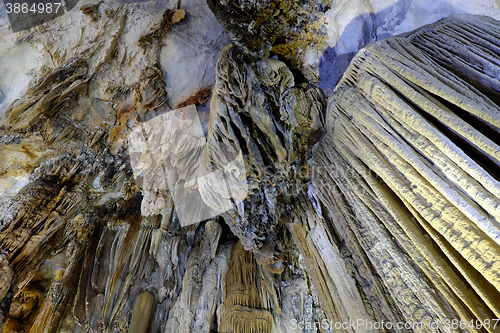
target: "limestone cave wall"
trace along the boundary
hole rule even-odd
[[[407,34],[374,42],[358,52],[337,84],[321,78],[321,64],[316,56],[325,50],[331,37],[327,24],[335,3],[315,1],[198,1],[181,2],[87,3],[53,21],[1,40],[14,55],[34,50],[33,64],[24,64],[0,101],[5,107],[0,114],[0,326],[4,332],[336,332],[500,332],[499,275],[500,237],[500,22],[487,16],[457,15],[420,28]],[[420,323],[412,328],[398,327],[396,323]],[[332,92],[329,97],[322,89],[327,82]],[[451,326],[461,320],[468,325]]]

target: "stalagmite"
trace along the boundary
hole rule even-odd
[[[130,320],[129,333],[144,333],[148,331],[156,302],[154,295],[150,291],[145,291],[138,296],[134,302],[132,310],[132,315]]]

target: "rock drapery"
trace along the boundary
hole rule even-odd
[[[500,20],[500,10],[498,6],[498,2],[494,0],[478,1],[432,0],[403,0],[399,1],[393,0],[329,0],[324,3],[331,7],[325,14],[325,22],[327,30],[326,44],[330,47],[323,54],[321,60],[320,73],[322,80],[320,87],[329,95],[355,55],[360,49],[375,41],[411,32],[415,29],[453,15],[464,13],[488,16]]]
[[[170,61],[163,59],[170,32],[200,9],[196,6],[179,8],[177,2],[158,12],[158,3],[119,5],[100,3],[82,6],[80,15],[71,12],[69,19],[83,19],[90,24],[78,40],[68,40],[68,51],[60,50],[50,54],[49,63],[30,83],[28,89],[2,113],[2,148],[7,159],[2,160],[2,176],[7,184],[21,183],[20,190],[6,192],[1,212],[2,256],[2,298],[3,330],[7,332],[61,332],[116,331],[207,332],[238,327],[242,330],[276,329],[286,331],[290,320],[319,319],[323,317],[314,288],[308,281],[301,257],[285,229],[276,227],[277,213],[266,218],[267,211],[258,207],[266,200],[261,191],[224,219],[220,218],[182,228],[169,191],[146,194],[135,180],[127,149],[127,138],[139,124],[170,110],[171,106],[189,103],[204,104],[206,87],[189,95],[175,94],[160,68]],[[226,163],[218,150],[232,150],[240,138],[232,134],[235,121],[240,129],[237,135],[247,135],[246,162],[254,160],[252,190],[258,192],[261,178],[268,182],[267,189],[273,191],[272,170],[264,170],[263,157],[272,168],[275,162],[288,175],[287,162],[305,163],[305,156],[323,125],[322,114],[325,101],[319,89],[305,84],[295,85],[292,73],[282,61],[266,58],[257,63],[239,61],[241,54],[229,48],[217,71],[219,76],[211,104],[212,109],[204,153],[207,170]],[[37,31],[26,33],[17,43],[45,43],[58,37]],[[227,289],[240,270],[251,275],[242,292],[237,284]],[[278,134],[273,122],[281,108],[289,114]],[[252,121],[254,125],[247,129],[239,115],[240,110]],[[142,13],[147,13],[148,25],[136,24]],[[49,22],[49,26],[58,29],[63,19]],[[292,178],[285,181],[286,188],[296,186]],[[131,72],[121,73],[124,63],[131,68]],[[297,101],[303,101],[305,108],[296,108]],[[262,155],[255,149],[259,144],[263,147]],[[236,88],[245,95],[232,95]],[[210,186],[199,181],[199,188]],[[289,102],[281,103],[287,93]],[[258,288],[250,284],[260,280]],[[240,244],[233,232],[243,239]]]
[[[397,309],[406,321],[430,322],[458,317],[467,321],[493,319],[498,317],[498,213],[499,192],[498,171],[500,117],[496,74],[498,70],[498,22],[484,17],[456,16],[418,30],[405,38],[388,39],[365,48],[355,57],[329,101],[327,124],[329,131],[323,138],[315,155],[313,183],[321,202],[325,204],[340,235],[347,242],[344,256],[352,257],[356,266],[369,264],[383,281],[388,294],[389,308]],[[363,290],[364,297],[373,297],[371,289],[376,282],[367,280]]]
[[[33,80],[23,96],[11,104],[1,120],[2,179],[27,178],[18,193],[6,197],[0,211],[0,293],[4,332],[298,332],[297,322],[314,326],[326,318],[330,323],[357,322],[431,322],[457,319],[485,321],[500,317],[498,272],[500,124],[499,92],[500,22],[484,17],[459,16],[419,29],[408,36],[388,39],[365,48],[356,56],[328,102],[317,84],[316,68],[305,66],[306,47],[291,26],[300,19],[312,43],[321,43],[325,33],[317,26],[323,15],[316,1],[301,1],[299,11],[292,14],[294,3],[238,1],[242,8],[252,8],[257,19],[272,9],[278,19],[270,31],[266,19],[253,23],[242,17],[243,29],[228,34],[234,45],[224,48],[216,66],[205,145],[197,151],[199,169],[221,170],[240,150],[247,174],[233,174],[233,183],[246,182],[247,197],[219,217],[182,227],[174,203],[175,191],[144,191],[136,182],[127,149],[127,135],[151,118],[170,110],[167,89],[161,68],[162,49],[173,24],[181,24],[190,14],[175,4],[156,15],[157,22],[146,28],[126,29],[144,8],[139,5],[129,12],[105,3],[82,8],[83,15],[99,26],[114,23],[111,36],[97,34],[95,42],[83,37],[72,57],[58,51],[54,66]],[[213,207],[221,204],[218,196],[212,195],[210,178],[191,183]],[[204,104],[206,88],[186,96],[174,95],[175,105]],[[225,28],[234,29],[227,14],[233,4],[210,5]],[[105,80],[118,77],[121,63],[136,67],[122,83]],[[302,51],[290,54],[282,40],[288,37]],[[361,332],[384,331],[363,326],[346,331]],[[276,30],[284,35],[272,40]],[[431,331],[428,326],[414,331]]]

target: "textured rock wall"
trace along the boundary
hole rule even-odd
[[[208,5],[195,1],[167,2],[81,3],[81,8],[40,27],[13,35],[2,31],[0,61],[10,81],[0,87],[4,91],[0,127],[0,327],[9,332],[315,332],[319,321],[422,322],[427,325],[436,320],[483,320],[499,317],[498,290],[499,113],[498,105],[499,22],[483,17],[456,17],[399,37],[376,43],[359,52],[326,105],[326,96],[318,86],[318,55],[328,37],[322,24],[341,5],[313,2],[239,1],[233,3],[210,1]],[[176,152],[161,141],[171,131],[144,131],[173,108],[197,109],[203,129],[196,138],[202,145],[176,161],[180,177],[168,179],[174,187],[145,188],[132,164],[154,166],[148,180],[164,182],[159,168]],[[189,178],[190,173],[223,171],[235,156],[246,172],[230,169],[227,188],[244,188],[237,200],[217,190],[217,178]],[[175,203],[184,189],[199,191],[204,203],[225,213],[203,221],[198,208]],[[142,150],[130,150],[129,137],[139,128],[151,144]],[[178,210],[186,207],[196,223],[183,225]],[[351,327],[346,331],[360,332],[385,331],[377,328]],[[291,323],[310,324],[304,331]],[[25,58],[26,50],[34,50],[33,58]],[[5,61],[20,54],[19,63]],[[231,21],[233,11],[241,14]],[[229,39],[221,31],[225,26]]]
[[[264,59],[256,63],[240,61],[242,55],[228,47],[215,72],[209,69],[221,43],[227,43],[220,29],[196,31],[199,21],[212,25],[214,17],[205,5],[196,3],[164,4],[145,2],[132,4],[82,3],[80,12],[69,14],[40,27],[6,38],[5,44],[17,45],[12,54],[25,52],[23,48],[39,47],[28,84],[14,75],[11,81],[25,86],[22,94],[9,90],[2,116],[2,180],[5,185],[0,213],[2,260],[2,324],[5,332],[76,332],[111,331],[115,332],[232,331],[254,331],[264,328],[287,332],[290,320],[324,319],[314,286],[309,283],[302,258],[280,221],[277,208],[262,207],[266,200],[260,186],[262,178],[269,182],[274,170],[266,171],[262,155],[270,168],[276,165],[290,176],[283,186],[295,188],[295,171],[288,173],[289,163],[303,163],[323,126],[322,114],[325,102],[320,90],[306,84],[295,85],[293,76],[286,64],[276,59]],[[226,163],[220,151],[245,141],[245,163],[253,169],[252,194],[242,205],[225,216],[182,228],[170,192],[148,193],[141,189],[131,167],[127,139],[140,124],[179,105],[197,105],[203,120],[203,106],[214,83],[216,87],[211,103],[211,113],[204,151],[207,170]],[[248,284],[243,289],[232,283],[241,269],[263,282],[257,287]],[[274,120],[282,108],[289,116],[277,130]],[[186,75],[174,55],[181,56],[195,76]],[[186,43],[186,36],[193,36],[201,45],[200,49]],[[45,33],[44,29],[69,30],[65,33]],[[246,293],[259,302],[247,301]],[[263,324],[253,321],[263,315]],[[269,183],[270,199],[275,191]],[[78,25],[70,22],[84,22],[85,29]]]
[[[386,301],[393,312],[398,312],[407,321],[431,322],[437,319],[491,320],[498,317],[498,246],[499,224],[498,209],[500,185],[498,177],[500,119],[497,84],[498,62],[498,21],[484,17],[457,16],[418,30],[405,38],[396,38],[376,43],[359,52],[335,89],[328,106],[327,131],[315,155],[313,183],[320,200],[327,207],[339,236],[345,240],[344,257],[356,267],[367,265],[382,280],[387,292]],[[377,281],[364,274],[363,298],[376,298],[379,304],[385,303],[378,294]]]

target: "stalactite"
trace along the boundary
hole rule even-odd
[[[134,302],[128,333],[145,333],[148,331],[150,323],[153,313],[156,302],[154,295],[150,291],[145,291],[138,296]]]
[[[415,31],[406,38],[394,38],[379,42],[360,51],[337,86],[329,103],[327,123],[329,129],[315,156],[313,183],[320,199],[331,213],[335,209],[332,203],[347,200],[352,208],[339,205],[343,219],[356,236],[353,240],[345,228],[335,223],[342,237],[347,240],[349,251],[366,253],[406,320],[427,322],[458,318],[468,321],[492,319],[499,315],[497,297],[499,290],[497,259],[499,255],[498,236],[500,232],[497,208],[500,197],[500,184],[497,177],[500,153],[498,143],[500,108],[495,97],[493,74],[498,71],[498,24],[491,19],[467,16],[458,16]],[[472,47],[460,47],[472,40],[478,41]],[[329,186],[329,181],[337,184],[339,193]]]
[[[266,295],[260,288],[263,279],[256,263],[253,253],[245,250],[241,242],[238,242],[233,251],[225,280],[225,292],[226,296],[223,303],[222,317],[219,332],[227,333],[232,332],[246,332],[250,333],[265,332],[272,332],[274,323],[272,314],[267,306]]]
[[[317,56],[325,39],[324,8],[318,0],[290,1],[263,0],[207,1],[234,44],[213,52],[191,44],[195,39],[214,47],[201,30],[177,34],[203,15],[203,28],[223,32],[204,1],[187,2],[167,1],[82,3],[81,8],[31,31],[20,32],[13,44],[47,51],[24,91],[0,116],[0,187],[0,217],[0,326],[7,332],[222,332],[293,332],[292,321],[313,324],[327,318],[331,323],[356,322],[420,322],[425,324],[456,319],[485,321],[500,316],[499,288],[500,224],[500,83],[500,23],[485,17],[459,16],[422,28],[404,37],[386,39],[359,51],[328,102],[318,85]],[[210,119],[187,136],[185,130],[202,115]],[[194,53],[179,59],[173,56],[183,42]],[[193,77],[185,77],[183,60],[196,62]],[[198,194],[203,205],[186,200],[188,190]],[[205,63],[212,61],[221,53],[214,70]],[[177,175],[165,171],[166,164],[175,167]],[[59,22],[75,22],[64,30]],[[211,37],[226,45],[226,37]],[[377,330],[347,328],[348,332]],[[180,68],[165,70],[165,63]],[[191,217],[185,224],[182,211]],[[223,170],[225,189],[220,185]]]

